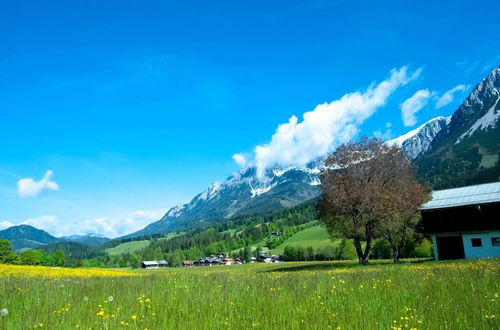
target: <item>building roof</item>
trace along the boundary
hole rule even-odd
[[[432,194],[432,200],[422,205],[421,210],[426,210],[447,208],[470,205],[483,204],[487,203],[500,202],[500,182],[496,182],[494,183],[490,183],[457,188],[433,191]]]
[[[158,265],[158,262],[156,261],[143,261],[142,263],[145,265]]]

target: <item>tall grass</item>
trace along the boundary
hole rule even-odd
[[[0,272],[0,309],[8,308],[8,315],[0,318],[0,329],[38,328],[63,329],[73,328],[112,329],[126,327],[136,329],[305,329],[488,329],[500,329],[500,259],[442,263],[429,262],[416,264],[357,266],[352,262],[263,264],[136,271],[143,276],[96,276],[91,278],[78,276],[33,278],[22,274],[6,276]]]

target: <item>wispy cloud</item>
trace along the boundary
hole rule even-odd
[[[479,64],[479,61],[477,60],[473,61],[472,63],[468,64],[468,66],[466,70],[465,71],[465,75],[469,75],[471,72],[475,71]]]
[[[498,54],[492,59],[486,63],[483,67],[482,71],[483,73],[491,70],[500,65],[500,54]]]
[[[410,97],[403,102],[400,106],[403,123],[406,127],[414,126],[417,122],[416,114],[424,107],[427,105],[428,101],[432,94],[428,89],[423,89],[416,92]]]
[[[59,185],[55,182],[50,180],[53,174],[53,171],[49,170],[46,171],[44,177],[40,181],[36,181],[32,178],[25,178],[21,179],[17,182],[18,190],[18,195],[23,198],[35,197],[46,192],[51,191],[55,191],[59,190]]]
[[[454,98],[454,93],[459,91],[464,92],[468,90],[469,86],[461,84],[447,91],[441,96],[437,99],[435,107],[437,109],[441,108],[448,104],[452,102]]]
[[[240,154],[234,154],[232,157],[235,162],[240,166],[242,167],[246,165],[247,164],[247,160],[244,154],[238,153]]]
[[[393,69],[387,79],[377,84],[373,83],[365,90],[361,92],[358,91],[346,94],[339,99],[332,102],[318,105],[314,110],[304,113],[302,122],[295,116],[290,117],[287,123],[280,124],[273,135],[269,143],[257,146],[254,151],[254,157],[253,161],[257,167],[257,173],[259,177],[264,178],[265,169],[273,166],[304,165],[318,157],[322,156],[340,144],[348,141],[358,134],[360,127],[367,118],[371,117],[376,110],[385,105],[389,97],[398,87],[403,86],[416,79],[420,74],[420,68],[410,75],[406,66],[399,69]]]

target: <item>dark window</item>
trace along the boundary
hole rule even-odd
[[[500,246],[500,237],[493,237],[491,238],[492,244],[492,246]]]
[[[482,245],[482,243],[481,238],[473,238],[471,239],[472,247],[481,247]]]

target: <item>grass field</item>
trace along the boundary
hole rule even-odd
[[[0,266],[0,316],[0,329],[48,328],[53,329],[84,328],[89,329],[243,329],[500,329],[500,259],[452,262],[431,262],[396,265],[375,265],[361,267],[350,261],[268,264],[183,268],[173,268],[162,270],[139,270],[128,273],[90,269],[65,270],[35,267]],[[39,277],[28,276],[35,272]]]
[[[313,247],[316,251],[321,248],[328,245],[334,246],[338,245],[339,241],[332,242],[325,228],[319,225],[317,225],[305,229],[298,232],[289,238],[270,252],[274,254],[282,255],[284,250],[286,246],[303,247]]]
[[[118,255],[124,253],[130,253],[139,251],[146,247],[150,244],[150,240],[142,240],[140,241],[132,241],[120,244],[112,248],[109,248],[105,250],[107,254],[112,255]],[[157,239],[160,240],[168,240],[172,238],[182,234],[183,233],[168,233],[163,237]]]
[[[144,248],[149,245],[150,242],[147,240],[142,240],[140,241],[134,241],[123,243],[112,248],[106,249],[106,253],[110,255],[116,255],[129,252],[130,253],[142,250]]]

